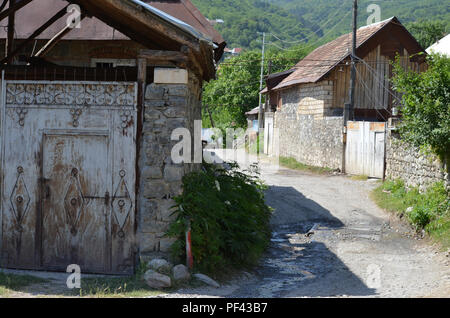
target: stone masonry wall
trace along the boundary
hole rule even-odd
[[[329,81],[324,81],[314,84],[305,84],[281,91],[283,105],[275,114],[274,127],[279,130],[279,154],[283,157],[291,157],[302,163],[310,165],[338,169],[342,168],[343,139],[342,128],[342,117],[325,117],[327,110],[331,108],[333,92],[333,82]]]
[[[386,161],[386,178],[391,179],[400,179],[404,181],[407,187],[418,187],[422,190],[425,190],[430,184],[441,181],[446,181],[448,185],[448,175],[445,171],[443,165],[437,156],[433,155],[425,155],[416,148],[403,141],[395,131],[390,131],[387,136]]]
[[[145,94],[143,138],[139,165],[142,169],[140,182],[139,205],[139,221],[138,232],[140,253],[141,257],[155,257],[161,254],[167,254],[174,239],[163,237],[174,217],[170,209],[174,204],[173,197],[179,195],[182,190],[182,177],[189,172],[200,167],[194,164],[173,164],[171,157],[171,150],[178,141],[171,141],[172,131],[177,128],[188,128],[191,132],[191,136],[194,137],[194,120],[201,120],[201,85],[197,78],[189,74],[189,85],[169,84],[151,84],[147,86]]]

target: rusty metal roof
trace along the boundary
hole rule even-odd
[[[16,12],[15,39],[26,39],[38,28],[59,11],[69,4],[67,1],[59,0],[41,0],[37,1],[33,1],[20,10]],[[92,18],[85,18],[81,23],[81,28],[76,28],[63,37],[64,40],[129,40],[129,38],[98,19],[94,17]],[[70,14],[69,12],[66,16],[57,21],[40,35],[36,39],[47,40],[53,38],[53,36],[66,26],[66,21]],[[6,39],[6,28],[0,28],[0,39]]]
[[[203,15],[192,3],[190,0],[144,0],[142,1],[172,16],[181,20],[190,25],[196,29],[214,42],[219,44],[225,42],[223,38],[217,30],[215,30],[211,24]]]
[[[305,83],[314,83],[320,80],[338,64],[350,56],[351,50],[352,33],[349,33],[338,38],[316,49],[294,66],[294,72],[280,83],[274,89],[286,88],[293,85]],[[399,22],[395,16],[391,18],[377,23],[362,27],[357,30],[357,47],[360,48],[364,44],[378,32],[391,22]]]
[[[296,70],[294,69],[290,69],[288,70],[271,74],[267,76],[266,80],[266,84],[267,86],[259,93],[264,94],[265,94],[269,92],[269,88],[271,90],[275,87],[283,80],[290,75]]]
[[[188,0],[161,0],[157,1],[149,0],[143,0],[141,1],[169,15],[182,21],[199,32],[205,37],[218,44],[224,43],[223,38],[193,4]],[[26,39],[39,27],[60,10],[69,4],[68,1],[60,0],[41,0],[37,1],[33,1],[17,12],[16,16],[15,39]],[[81,23],[82,28],[74,29],[65,36],[62,40],[129,40],[129,38],[120,32],[95,17],[91,18],[85,18]],[[66,25],[66,21],[70,14],[69,12],[65,17],[56,22],[37,38],[46,40],[50,39]],[[6,28],[0,28],[0,39],[6,38]]]
[[[255,115],[259,114],[259,107],[257,107],[245,113],[245,115]]]

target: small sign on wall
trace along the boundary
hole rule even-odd
[[[188,84],[188,71],[184,69],[172,68],[155,68],[154,75],[154,83],[159,84]]]

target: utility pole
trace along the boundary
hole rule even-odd
[[[263,35],[262,50],[261,72],[260,80],[260,84],[259,103],[259,110],[258,121],[259,129],[261,129],[264,127],[263,118],[264,113],[263,112],[262,100],[262,96],[261,92],[263,88],[264,70],[265,49],[265,41],[266,33],[264,32],[261,34]],[[258,134],[259,136],[259,132],[258,130]],[[262,33],[257,32],[260,34]]]
[[[352,42],[351,65],[351,74],[349,94],[349,102],[344,105],[344,111],[343,115],[344,125],[343,156],[343,160],[342,164],[343,168],[343,172],[345,173],[345,156],[347,140],[347,128],[349,120],[354,120],[354,103],[355,95],[356,73],[356,56],[357,34],[357,13],[358,5],[357,0],[354,0],[353,9],[353,33]]]
[[[347,120],[354,120],[354,104],[355,94],[356,72],[356,56],[357,34],[357,9],[358,7],[357,0],[354,0],[353,11],[353,33],[352,42],[351,65],[351,75],[350,84],[349,101],[346,113],[345,126],[347,126]]]

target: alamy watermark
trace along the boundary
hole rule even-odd
[[[369,15],[367,21],[367,25],[374,24],[372,23],[377,23],[381,21],[381,7],[377,4],[370,4],[367,8],[367,13],[369,13]]]
[[[67,273],[71,273],[68,277],[66,283],[68,289],[76,289],[74,288],[80,289],[81,287],[81,269],[79,265],[75,264],[72,264],[67,267],[66,271]]]
[[[71,14],[67,17],[66,24],[68,27],[74,29],[74,28],[78,29],[81,28],[81,10],[80,6],[75,4],[72,4],[67,7],[67,13]]]

